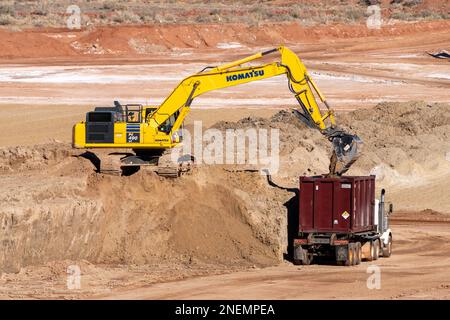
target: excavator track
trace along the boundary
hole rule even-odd
[[[158,164],[157,173],[160,176],[170,178],[176,178],[184,174],[191,172],[193,168],[194,164],[194,158],[190,155],[183,155],[178,157],[175,161],[172,155],[172,152],[176,152],[179,150],[173,149],[169,150],[165,150],[158,160]]]
[[[194,166],[194,158],[190,155],[183,155],[176,158],[175,161],[171,153],[180,151],[172,149],[163,151],[161,154],[138,154],[138,155],[122,153],[112,153],[105,155],[94,155],[98,160],[97,172],[108,175],[121,176],[129,170],[135,168],[137,170],[142,167],[149,168],[154,171],[160,176],[168,178],[177,178],[184,174],[191,172]]]
[[[122,166],[121,158],[123,158],[123,154],[109,154],[104,156],[100,157],[100,164],[99,173],[110,175],[118,176],[122,175],[122,170],[121,166]]]

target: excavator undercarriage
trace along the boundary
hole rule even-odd
[[[95,153],[96,163],[96,168],[98,173],[110,175],[129,175],[141,169],[149,170],[154,172],[163,177],[170,178],[176,178],[193,170],[194,166],[194,157],[190,155],[185,155],[175,158],[172,155],[173,149],[162,150],[133,150],[133,153],[127,152]],[[94,153],[89,152],[93,155]]]

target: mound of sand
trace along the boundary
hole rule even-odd
[[[315,175],[327,172],[329,163],[329,156],[331,153],[331,146],[321,133],[317,130],[310,129],[294,115],[290,111],[282,110],[274,115],[270,118],[248,117],[235,122],[228,122],[224,121],[216,123],[213,127],[223,131],[227,129],[247,129],[252,128],[275,129],[279,130],[280,143],[279,149],[280,171],[275,175],[279,178],[293,178],[297,181],[299,175]],[[269,154],[271,152],[269,143]]]
[[[68,259],[73,261],[84,259],[93,263],[114,264],[147,264],[161,261],[177,263],[203,263],[227,266],[267,266],[281,261],[282,245],[277,234],[282,233],[281,220],[273,215],[267,215],[266,205],[251,205],[255,200],[252,191],[236,189],[240,182],[226,183],[232,174],[220,168],[206,168],[176,181],[163,179],[148,171],[142,170],[129,177],[105,176],[95,173],[92,164],[85,159],[73,157],[67,152],[68,146],[61,146],[60,152],[53,153],[54,144],[35,149],[23,147],[2,150],[15,164],[2,173],[0,224],[2,230],[1,237],[0,271],[19,271],[21,267]],[[252,190],[265,184],[264,177],[257,174],[251,179]],[[43,157],[48,151],[53,157]],[[43,154],[38,150],[47,150]]]
[[[0,172],[4,172],[22,170],[38,169],[54,165],[69,156],[71,149],[70,145],[56,142],[53,143],[38,145],[31,147],[24,147],[18,146],[16,147],[0,148]]]
[[[419,179],[431,175],[447,173],[450,165],[450,105],[441,103],[413,102],[400,103],[381,103],[369,110],[362,109],[338,115],[337,123],[351,133],[357,134],[364,142],[362,155],[349,171],[347,175],[366,175],[370,173],[377,174],[380,181],[390,184],[402,182],[402,178]],[[328,157],[331,153],[331,146],[318,130],[312,130],[302,123],[291,113],[287,111],[281,111],[269,119],[253,117],[246,118],[234,123],[224,122],[217,123],[214,127],[224,130],[228,128],[239,129],[251,127],[256,128],[276,128],[280,130],[280,157],[281,163],[279,177],[283,178],[301,175],[326,173],[328,169]]]
[[[354,111],[341,117],[341,122],[353,131],[358,133],[364,141],[364,154],[356,164],[355,169],[371,170],[383,167],[387,170],[390,176],[404,176],[417,177],[448,172],[450,162],[447,155],[450,150],[450,104],[428,104],[424,102],[408,102],[406,103],[382,103],[370,110],[364,110]]]

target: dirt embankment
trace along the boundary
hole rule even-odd
[[[21,267],[59,260],[85,260],[94,263],[142,265],[161,262],[177,264],[205,263],[232,267],[265,266],[280,263],[287,246],[289,214],[296,214],[294,192],[268,184],[266,177],[256,172],[230,172],[219,166],[201,166],[193,174],[177,180],[165,180],[144,169],[129,177],[113,177],[95,174],[93,165],[85,159],[71,156],[70,146],[61,142],[46,145],[0,149],[0,200],[2,204],[0,211],[0,271],[18,271]],[[349,174],[377,174],[379,187],[386,187],[390,198],[399,209],[423,210],[427,208],[446,213],[450,213],[450,204],[442,194],[448,187],[450,141],[449,136],[450,104],[408,103],[384,103],[371,110],[359,110],[340,117],[341,121],[352,131],[361,136],[365,143],[364,155],[356,162]],[[275,128],[280,130],[280,171],[274,178],[275,183],[283,187],[296,188],[298,175],[313,175],[327,172],[330,145],[318,131],[307,128],[288,112],[282,110],[269,119],[249,117],[236,122],[218,122],[214,128]],[[420,196],[423,188],[431,190],[423,202]]]
[[[157,52],[174,51],[178,49],[237,48],[244,46],[254,47],[275,46],[282,44],[294,44],[324,39],[339,38],[352,38],[376,36],[399,36],[403,35],[430,32],[443,32],[449,28],[450,22],[445,20],[410,23],[386,24],[380,30],[369,29],[364,25],[340,25],[305,27],[298,23],[268,23],[257,26],[250,26],[242,24],[157,25],[135,26],[101,26],[90,29],[75,31],[60,29],[34,29],[19,31],[12,31],[5,29],[0,29],[0,40],[4,44],[0,53],[0,57],[7,60],[26,58],[54,57],[75,59],[84,57],[125,56],[140,56]]]
[[[34,147],[2,149],[1,197],[2,207],[0,211],[1,238],[0,271],[18,272],[21,267],[66,259],[78,261],[84,259],[92,263],[140,265],[160,262],[178,264],[206,263],[227,266],[265,266],[274,264],[282,258],[282,246],[279,235],[284,232],[280,219],[281,205],[278,211],[264,204],[253,205],[253,201],[269,201],[257,193],[265,184],[264,178],[257,174],[237,180],[220,168],[204,168],[190,176],[175,181],[163,179],[150,172],[142,171],[130,177],[105,176],[94,173],[92,164],[87,160],[71,156],[68,152],[69,146],[65,144],[52,144]],[[252,188],[248,190],[243,187],[244,183]]]

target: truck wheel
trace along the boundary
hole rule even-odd
[[[375,245],[374,241],[369,241],[370,249],[370,253],[368,257],[367,256],[367,261],[372,261],[374,260],[375,252]]]
[[[361,263],[362,259],[362,255],[361,244],[360,242],[356,242],[355,245],[355,265],[359,265]]]
[[[383,246],[382,252],[382,256],[388,258],[386,257],[390,257],[392,253],[392,237],[390,234],[389,237],[388,242],[386,246]]]
[[[372,245],[371,241],[368,241],[363,244],[362,245],[362,255],[364,256],[364,260],[367,261],[372,261]]]
[[[377,260],[379,258],[380,252],[380,244],[379,239],[372,241],[373,249],[373,255],[372,259],[375,260]]]
[[[347,266],[351,266],[355,264],[355,248],[354,243],[349,243],[347,248],[348,248],[347,256],[347,260],[345,261],[345,265]]]

